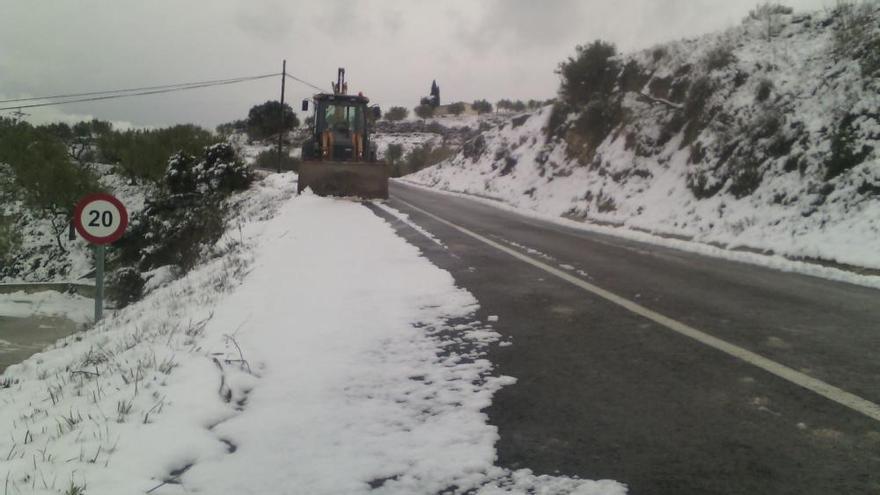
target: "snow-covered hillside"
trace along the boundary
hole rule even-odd
[[[592,108],[546,107],[536,113],[520,115],[466,143],[455,158],[407,177],[411,181],[432,187],[496,198],[508,204],[554,216],[614,225],[734,248],[747,248],[799,258],[811,258],[880,269],[880,81],[877,61],[880,44],[880,4],[873,2],[860,13],[863,31],[855,40],[843,36],[853,21],[840,11],[757,16],[728,31],[664,45],[618,58],[619,75],[608,101],[619,110],[603,122],[610,128],[592,143],[588,130]]]

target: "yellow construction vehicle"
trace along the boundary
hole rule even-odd
[[[327,196],[357,197],[371,199],[388,197],[389,168],[386,163],[378,160],[376,146],[371,137],[372,123],[382,115],[377,106],[369,107],[369,99],[361,94],[353,95],[348,94],[344,68],[339,68],[337,82],[333,84],[333,93],[316,94],[311,100],[314,104],[313,121],[309,140],[304,143],[302,149],[302,162],[299,168],[298,192],[309,188],[318,195]],[[302,101],[302,108],[304,112],[309,110],[309,99]]]

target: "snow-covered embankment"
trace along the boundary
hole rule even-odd
[[[388,224],[357,203],[306,196],[288,200],[292,176],[276,174],[240,197],[240,226],[222,239],[226,253],[107,319],[94,330],[64,340],[54,348],[10,369],[0,381],[0,422],[10,429],[0,440],[0,450],[10,453],[0,468],[13,493],[55,493],[73,486],[87,486],[87,493],[251,493],[438,493],[453,486],[490,493],[522,493],[540,486],[550,493],[619,494],[625,489],[616,483],[533,476],[529,471],[510,472],[494,466],[497,432],[481,411],[490,404],[493,392],[513,379],[495,376],[484,351],[499,335],[473,318],[478,302],[398,236]]]

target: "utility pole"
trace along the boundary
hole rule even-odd
[[[282,73],[281,98],[280,101],[281,102],[280,129],[278,147],[278,172],[280,173],[282,170],[283,156],[282,151],[283,153],[284,121],[285,82],[286,80],[286,59],[283,60]]]

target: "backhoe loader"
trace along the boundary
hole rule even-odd
[[[362,95],[348,95],[344,68],[339,68],[337,82],[332,84],[333,92],[316,94],[311,100],[314,104],[314,116],[309,140],[304,143],[302,149],[302,162],[299,168],[298,193],[310,188],[315,194],[326,196],[357,197],[367,199],[388,199],[389,166],[377,158],[376,145],[371,136],[372,123],[382,115],[378,107],[368,107],[369,99]],[[308,111],[310,104],[308,99],[302,101],[302,111]]]

